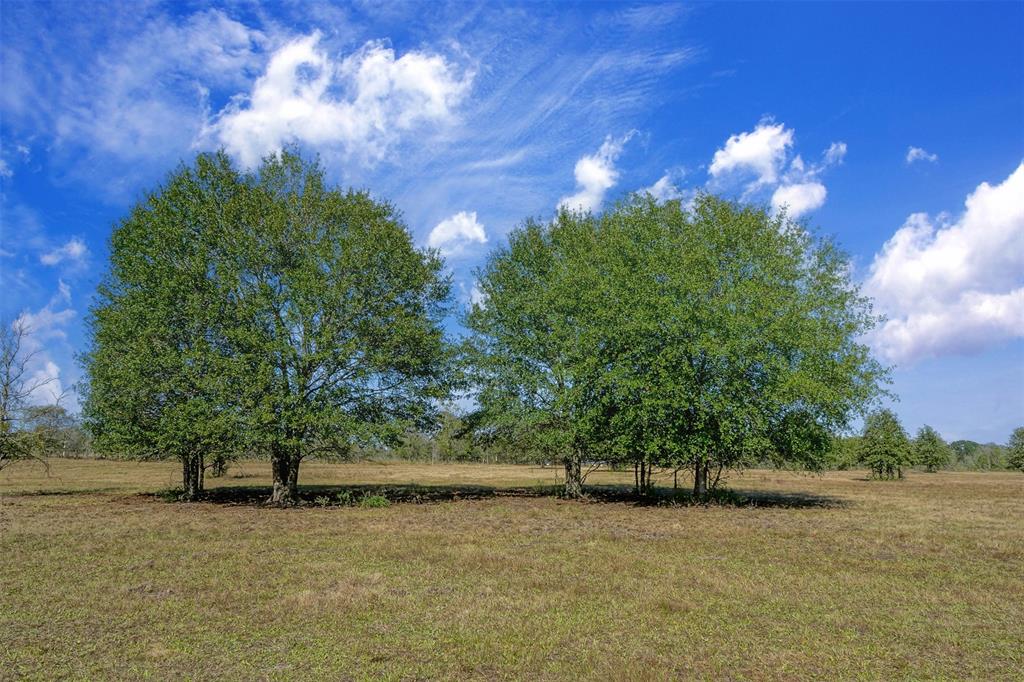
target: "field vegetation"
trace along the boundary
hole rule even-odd
[[[633,472],[596,471],[586,480],[593,496],[581,501],[557,497],[563,467],[391,462],[306,464],[302,503],[289,509],[264,506],[271,484],[270,462],[234,462],[224,477],[207,481],[210,502],[170,503],[162,492],[181,483],[177,463],[56,460],[46,468],[26,462],[4,469],[0,477],[0,664],[3,678],[69,679],[677,679],[681,677],[745,679],[1018,679],[1024,662],[1024,477],[1016,472],[908,474],[901,482],[872,482],[866,469],[811,475],[752,469],[727,476],[733,503],[670,504],[672,477],[655,475],[653,501],[632,499]],[[351,499],[380,494],[392,501],[385,507],[338,502],[347,492]]]

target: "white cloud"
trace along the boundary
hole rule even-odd
[[[245,165],[254,166],[263,155],[277,150],[288,142],[300,142],[325,147],[339,147],[345,152],[370,162],[384,158],[402,135],[427,125],[448,123],[472,84],[474,73],[467,69],[460,70],[442,56],[413,50],[397,58],[395,52],[380,42],[367,42],[360,50],[338,61],[319,48],[320,34],[316,33],[287,43],[273,54],[263,75],[255,83],[248,98],[234,100],[220,114],[207,132]]]
[[[55,304],[62,302],[59,294],[45,306],[34,313],[25,311],[17,318],[17,322],[24,326],[29,334],[30,348],[39,348],[44,341],[55,339],[66,339],[64,328],[76,315],[76,311],[72,309],[54,310]]]
[[[58,279],[58,293],[55,298],[69,305],[71,304],[71,289],[62,279]]]
[[[838,165],[842,163],[847,152],[847,144],[844,142],[833,142],[824,154],[824,164],[827,166]]]
[[[33,388],[30,398],[31,402],[38,404],[52,403],[63,395],[65,389],[62,383],[60,368],[52,359],[47,349],[49,342],[66,340],[67,336],[65,329],[76,315],[76,311],[68,307],[58,310],[56,308],[70,299],[70,289],[61,281],[59,291],[44,307],[35,312],[25,311],[12,323],[26,329],[26,335],[23,339],[21,350],[29,360],[26,366],[29,375],[28,386]]]
[[[619,174],[615,164],[625,145],[636,132],[632,131],[617,140],[608,135],[596,154],[582,156],[575,165],[574,174],[578,190],[575,194],[561,198],[558,204],[559,209],[594,211],[600,208],[606,192],[617,183]]]
[[[933,163],[937,162],[939,158],[937,154],[927,152],[927,151],[922,148],[911,146],[908,149],[905,159],[907,165],[909,165],[917,161],[925,161]]]
[[[827,191],[824,185],[816,181],[779,186],[772,195],[771,204],[776,213],[785,207],[790,218],[797,218],[824,205],[827,195]]]
[[[834,142],[823,152],[821,163],[807,165],[800,155],[795,156],[772,194],[771,204],[774,211],[779,212],[785,207],[789,218],[796,219],[823,206],[827,197],[827,189],[819,179],[820,175],[830,167],[842,164],[847,151],[846,142]]]
[[[463,211],[455,214],[437,224],[431,231],[428,238],[428,246],[441,249],[445,256],[456,256],[462,254],[469,245],[475,243],[483,244],[487,242],[486,232],[483,225],[478,222],[476,212],[469,212]]]
[[[58,94],[68,105],[57,112],[54,125],[58,143],[63,146],[84,147],[92,158],[98,155],[125,161],[137,161],[177,157],[194,142],[206,119],[210,88],[234,89],[248,82],[263,60],[260,49],[268,42],[263,33],[249,28],[218,10],[206,10],[177,21],[162,17],[146,23],[136,35],[113,44],[92,63],[73,76],[66,93]],[[92,174],[95,161],[87,164]]]
[[[472,305],[479,306],[485,306],[488,299],[488,297],[486,293],[480,289],[478,285],[475,283],[471,286],[469,298]]]
[[[51,360],[47,359],[37,363],[36,369],[31,372],[26,382],[26,387],[31,389],[28,398],[28,402],[39,405],[53,404],[60,400],[64,392],[59,366]]]
[[[80,262],[84,259],[88,252],[87,246],[80,238],[72,238],[62,246],[44,253],[40,257],[40,261],[45,265],[53,266],[65,261]]]
[[[13,176],[13,171],[4,159],[0,159],[0,177],[9,178]]]
[[[875,257],[864,288],[888,319],[873,335],[872,343],[881,354],[893,361],[910,363],[922,358],[957,353],[976,352],[1009,339],[1024,337],[1024,162],[1004,182],[994,186],[982,182],[966,199],[964,213],[954,222],[940,222],[937,226],[925,213],[912,214]]]
[[[679,198],[683,195],[673,181],[671,174],[667,173],[652,185],[641,190],[641,192],[645,192],[650,194],[659,202],[663,202]]]
[[[736,134],[729,137],[724,147],[715,152],[709,171],[712,178],[719,179],[734,173],[751,174],[757,177],[749,189],[774,184],[785,162],[787,151],[793,144],[794,132],[780,123],[776,124],[765,121],[756,126],[753,131]]]

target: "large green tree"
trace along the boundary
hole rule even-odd
[[[83,415],[98,450],[108,456],[151,459],[176,458],[182,463],[184,498],[194,499],[202,493],[205,457],[230,452],[238,446],[238,410],[234,401],[239,377],[225,334],[231,303],[221,295],[225,247],[237,230],[240,207],[244,206],[244,185],[225,155],[200,155],[193,166],[178,168],[162,186],[148,194],[115,229],[110,241],[110,267],[100,284],[88,321],[90,344],[82,359],[86,375]]]
[[[583,462],[595,456],[586,411],[590,407],[588,395],[596,379],[592,318],[596,282],[587,258],[597,249],[597,221],[593,216],[563,211],[548,225],[530,219],[510,234],[508,246],[494,250],[477,276],[484,301],[472,306],[465,323],[473,334],[467,345],[467,356],[481,410],[473,417],[479,428],[490,431],[497,439],[521,445],[543,459],[563,463],[565,471],[565,496],[576,497],[582,495]]]
[[[223,299],[230,303],[231,320],[223,331],[240,375],[237,399],[249,446],[270,455],[273,473],[272,502],[284,504],[296,501],[300,461],[323,451],[341,455],[357,444],[397,440],[409,427],[432,421],[439,400],[447,396],[453,379],[451,356],[441,325],[451,288],[437,253],[418,250],[395,208],[362,192],[340,190],[326,184],[322,167],[287,151],[268,158],[245,182],[247,193],[240,219],[225,247]]]
[[[842,429],[877,396],[885,371],[857,339],[875,323],[868,303],[850,280],[848,260],[828,241],[813,238],[803,227],[762,210],[703,195],[689,209],[678,202],[659,204],[648,197],[635,197],[598,217],[564,212],[548,225],[531,221],[512,234],[508,248],[497,251],[479,275],[486,302],[468,315],[481,405],[497,425],[521,431],[527,439],[540,440],[566,464],[567,494],[577,494],[579,464],[591,458],[637,463],[640,486],[649,487],[651,466],[688,467],[694,474],[694,492],[702,497],[723,469],[761,460],[817,468],[823,465],[831,446],[831,433]]]
[[[816,238],[802,226],[755,206],[742,205],[704,194],[688,209],[675,202],[659,204],[649,198],[636,198],[605,214],[601,222],[602,293],[595,325],[602,333],[596,347],[602,372],[596,394],[612,450],[622,456],[639,455],[654,465],[692,469],[695,495],[702,497],[724,469],[761,461],[817,469],[825,465],[831,446],[831,434],[847,428],[851,417],[862,412],[878,394],[886,373],[858,339],[876,323],[868,302],[850,280],[848,259],[828,240]]]
[[[870,468],[874,477],[880,479],[903,478],[903,468],[913,463],[914,455],[911,443],[903,427],[892,410],[884,409],[868,415],[859,445],[859,461]]]
[[[927,471],[934,472],[949,465],[952,453],[949,447],[941,437],[932,427],[925,425],[920,428],[913,442],[913,455],[914,463],[925,467]]]
[[[200,155],[194,167],[181,169],[136,207],[115,232],[111,244],[111,266],[90,317],[92,344],[84,359],[89,381],[84,413],[100,449],[127,457],[177,457],[182,461],[186,496],[200,494],[205,457],[219,464],[227,454],[243,449],[268,455],[273,465],[273,503],[286,504],[296,501],[300,461],[321,452],[344,453],[356,443],[394,439],[416,421],[428,421],[452,380],[450,357],[440,325],[450,287],[435,253],[417,250],[394,208],[363,193],[328,187],[320,164],[287,151],[267,158],[254,173],[239,173],[224,154]]]

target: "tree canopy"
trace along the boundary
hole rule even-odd
[[[435,253],[418,250],[393,207],[364,193],[328,187],[320,164],[286,151],[269,157],[252,173],[239,173],[224,154],[199,155],[194,166],[177,170],[164,186],[147,196],[116,229],[111,242],[111,266],[90,317],[91,347],[83,359],[90,383],[84,409],[98,448],[131,456],[173,456],[183,460],[186,495],[199,494],[204,456],[243,448],[268,454],[273,462],[275,503],[295,501],[300,460],[320,452],[344,452],[355,443],[396,437],[407,423],[427,418],[447,391],[453,372],[440,324],[450,289]]]
[[[688,208],[676,201],[659,204],[649,197],[634,197],[600,216],[562,211],[549,225],[529,220],[509,237],[509,247],[495,251],[478,276],[486,300],[469,314],[470,356],[485,422],[543,442],[566,463],[566,494],[579,494],[579,462],[591,459],[635,463],[649,471],[651,466],[688,467],[694,474],[694,494],[706,494],[710,472],[761,460],[813,468],[821,467],[831,446],[831,433],[843,429],[876,398],[887,373],[857,339],[875,323],[869,304],[850,280],[848,262],[829,240],[816,239],[799,225],[763,210],[703,194]]]
[[[295,500],[299,464],[304,457],[322,452],[343,453],[358,442],[396,441],[408,425],[431,420],[439,400],[447,396],[454,378],[452,357],[441,328],[451,285],[442,272],[443,263],[434,252],[418,250],[395,208],[364,193],[327,187],[321,166],[287,152],[270,158],[246,182],[249,192],[243,218],[225,252],[230,273],[225,282],[224,300],[231,302],[231,322],[226,331],[229,347],[242,372],[239,399],[249,442],[272,457],[274,473],[274,503]]]
[[[97,449],[109,456],[136,458],[177,458],[182,462],[184,497],[194,499],[202,490],[204,457],[238,448],[240,435],[236,394],[240,377],[226,338],[230,302],[222,297],[226,245],[237,232],[244,187],[226,155],[199,155],[193,167],[180,167],[163,186],[147,195],[114,230],[110,244],[110,267],[100,284],[88,321],[90,345],[82,360],[87,378],[83,414]]]

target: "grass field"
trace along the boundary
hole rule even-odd
[[[210,503],[173,503],[151,493],[178,485],[178,468],[171,464],[56,460],[47,474],[39,465],[15,464],[0,475],[0,677],[40,679],[567,679],[1021,679],[1024,666],[1024,475],[1007,473],[915,473],[902,482],[868,482],[861,471],[813,476],[753,470],[728,480],[732,489],[751,492],[756,506],[641,506],[625,500],[570,502],[542,493],[558,480],[556,470],[521,466],[377,464],[306,464],[300,481],[326,496],[329,486],[390,486],[389,495],[421,500],[378,508],[342,507],[265,508],[248,502],[270,481],[267,464],[241,463],[207,486],[231,486]],[[596,472],[590,483],[631,483],[632,475]]]

